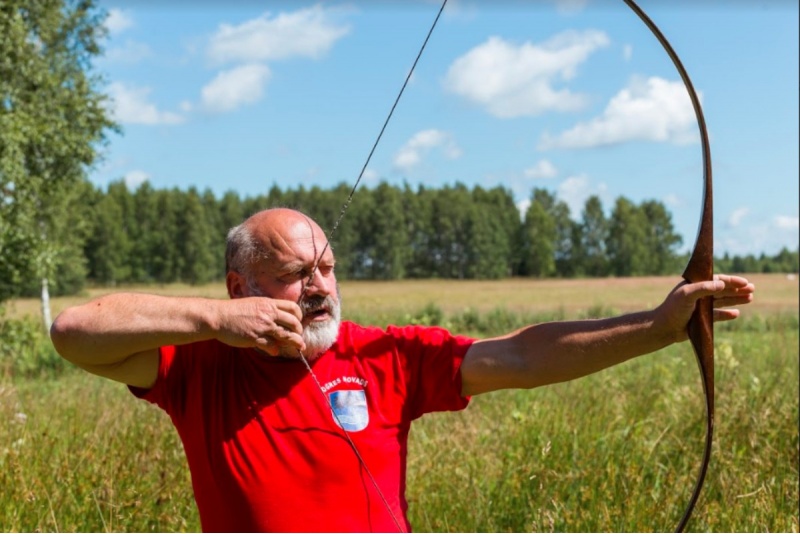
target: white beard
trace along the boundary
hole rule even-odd
[[[317,359],[335,343],[338,337],[341,320],[341,305],[339,300],[327,295],[322,303],[330,312],[331,318],[323,322],[312,322],[303,328],[302,337],[306,346],[303,356],[310,361]],[[252,280],[247,279],[248,296],[266,296]],[[281,356],[295,358],[299,358],[296,350],[281,351]],[[311,308],[308,297],[299,304],[304,313]],[[340,294],[337,285],[337,295]],[[319,299],[315,300],[319,305]]]
[[[303,354],[309,360],[313,360],[317,358],[330,348],[334,344],[338,338],[341,319],[341,308],[340,303],[331,297],[326,297],[326,303],[329,307],[331,314],[331,318],[323,322],[313,322],[309,324],[304,328],[302,337],[306,345],[306,348]]]

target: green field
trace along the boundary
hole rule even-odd
[[[428,415],[414,425],[410,443],[408,493],[411,522],[417,531],[666,531],[674,529],[688,500],[700,461],[704,436],[702,386],[690,346],[684,343],[581,380],[529,391],[505,391],[477,397],[463,413]],[[124,387],[69,369],[24,377],[5,350],[0,393],[0,530],[11,531],[174,531],[200,529],[181,446],[165,414],[128,394]],[[693,531],[798,532],[798,285],[784,275],[755,276],[757,300],[737,322],[716,327],[717,434],[705,488],[688,528]],[[378,324],[393,322],[441,322],[465,333],[491,335],[526,321],[594,316],[656,305],[675,280],[667,278],[555,281],[342,283],[346,317]],[[220,287],[191,287],[139,288],[139,290],[224,297]],[[15,317],[38,312],[34,301],[11,302],[6,313]],[[54,300],[54,310],[103,292],[101,288],[82,297]]]

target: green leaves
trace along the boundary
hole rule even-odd
[[[8,0],[0,8],[0,281],[0,301],[22,292],[26,285],[35,284],[42,278],[51,278],[64,268],[71,269],[82,284],[81,228],[86,226],[79,219],[81,198],[74,193],[86,186],[85,169],[96,161],[98,145],[104,141],[106,130],[115,128],[103,106],[105,97],[95,88],[102,80],[91,71],[91,59],[100,52],[97,39],[101,32],[101,15],[91,1],[54,0],[35,2]]]

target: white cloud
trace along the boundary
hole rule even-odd
[[[499,37],[493,37],[455,60],[448,69],[443,82],[445,89],[483,107],[492,115],[499,118],[510,118],[522,116],[535,116],[548,111],[574,111],[585,106],[585,97],[565,89],[555,89],[554,83],[574,78],[577,69],[594,51],[609,44],[609,38],[602,31],[588,30],[583,32],[571,31],[563,32],[538,45],[528,42],[517,46]]]
[[[143,59],[151,56],[152,52],[150,48],[147,44],[131,40],[127,40],[124,45],[117,47],[107,49],[102,60],[113,63],[125,63],[130,64],[137,63]]]
[[[628,44],[627,44],[623,46],[623,59],[627,62],[628,60],[629,62],[632,57],[633,51],[632,45]]]
[[[109,85],[109,94],[111,101],[111,111],[115,120],[122,123],[154,125],[161,124],[177,124],[183,122],[184,118],[178,114],[170,112],[159,111],[156,106],[146,100],[152,89],[145,87],[130,87],[117,81]]]
[[[552,138],[549,134],[542,135],[538,149],[558,148],[584,148],[611,145],[637,140],[683,144],[694,142],[698,139],[698,135],[695,114],[688,95],[682,81],[672,82],[656,77],[651,77],[644,81],[635,80],[611,99],[601,116],[578,125]]]
[[[570,214],[573,219],[579,220],[587,199],[593,195],[598,195],[601,199],[606,196],[607,188],[605,184],[592,185],[587,175],[580,174],[566,178],[558,187],[556,193],[558,198],[566,203],[570,209]]]
[[[539,161],[532,167],[527,168],[523,172],[524,176],[529,179],[550,178],[555,177],[558,173],[556,167],[548,160],[544,159]]]
[[[131,27],[134,25],[133,19],[129,11],[113,8],[109,10],[108,15],[104,23],[104,24],[110,35],[118,34]]]
[[[139,186],[150,179],[150,175],[144,171],[138,170],[134,170],[125,174],[124,181],[128,189],[132,191],[138,189]]]
[[[735,209],[730,215],[727,222],[730,227],[737,227],[741,222],[749,213],[750,209],[746,207],[740,207],[742,208]]]
[[[773,223],[776,228],[783,230],[792,230],[797,231],[800,226],[800,218],[796,216],[788,216],[778,215],[773,218]]]
[[[455,142],[450,133],[435,129],[429,129],[418,132],[401,147],[395,155],[393,163],[396,168],[403,170],[408,170],[418,165],[422,160],[423,155],[436,148],[440,149],[445,157],[449,159],[457,159],[462,155],[462,151]]]
[[[204,109],[215,113],[231,111],[245,104],[251,104],[261,99],[264,92],[264,88],[270,77],[270,70],[266,65],[256,64],[249,64],[218,73],[216,77],[201,89],[201,98]]]
[[[216,63],[266,61],[296,57],[319,58],[329,51],[337,40],[349,33],[350,27],[335,23],[331,10],[325,10],[320,4],[312,7],[289,13],[280,13],[272,18],[268,11],[261,16],[238,25],[222,24],[211,39],[207,53],[210,59]]]

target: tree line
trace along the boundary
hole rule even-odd
[[[688,258],[676,251],[683,241],[674,228],[671,215],[662,202],[649,200],[636,204],[622,196],[616,199],[608,216],[598,196],[588,198],[578,218],[573,217],[567,204],[545,189],[533,189],[528,210],[521,215],[509,190],[459,184],[438,188],[399,186],[382,183],[374,187],[363,187],[358,190],[332,239],[339,279],[397,280],[409,278],[494,279],[513,276],[534,277],[589,277],[679,274]],[[338,218],[351,187],[344,183],[330,189],[300,187],[283,190],[275,185],[265,194],[246,198],[231,190],[218,198],[209,190],[154,189],[147,181],[133,191],[120,180],[103,189],[83,182],[80,209],[71,213],[68,220],[70,240],[63,241],[52,289],[58,294],[78,292],[87,282],[98,285],[190,283],[199,285],[224,278],[224,254],[226,231],[260,209],[278,206],[296,208],[312,216],[328,232]],[[725,257],[718,261],[726,272],[797,271],[797,252],[782,251],[776,258]],[[22,294],[37,294],[39,280],[32,279],[20,287]]]

